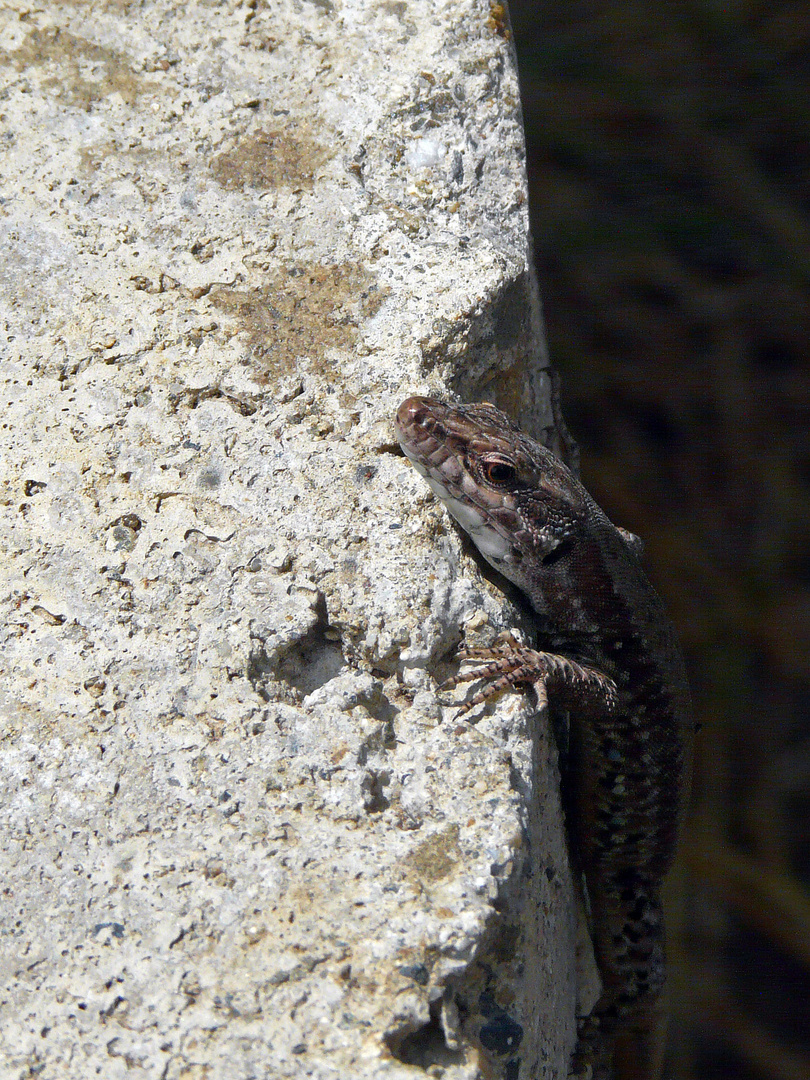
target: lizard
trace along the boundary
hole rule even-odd
[[[584,878],[594,950],[603,986],[591,1015],[580,1019],[571,1073],[599,1080],[658,1080],[666,1031],[664,936],[660,888],[672,862],[689,792],[693,722],[684,665],[672,626],[641,565],[640,541],[613,525],[572,472],[551,451],[522,432],[504,413],[488,403],[461,405],[410,396],[397,410],[396,432],[403,451],[488,562],[524,594],[533,609],[541,648],[525,647],[509,634],[490,649],[463,649],[459,658],[477,662],[475,669],[447,680],[446,686],[483,678],[486,686],[463,706],[463,712],[501,690],[535,684],[555,711],[565,712],[568,720],[567,813],[575,866]]]

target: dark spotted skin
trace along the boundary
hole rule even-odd
[[[409,398],[398,410],[397,425],[401,446],[493,566],[523,590],[536,612],[542,651],[527,649],[511,638],[490,651],[473,651],[466,655],[481,665],[453,682],[485,676],[489,685],[468,702],[468,706],[505,687],[542,681],[551,707],[566,713],[570,724],[569,801],[575,861],[586,882],[595,951],[604,988],[592,1014],[581,1021],[573,1071],[600,1080],[655,1080],[660,1074],[665,1022],[662,994],[665,978],[661,886],[672,861],[688,791],[693,723],[683,663],[670,622],[641,567],[638,542],[612,524],[569,470],[548,449],[521,433],[505,415],[489,404],[456,406],[424,398]]]

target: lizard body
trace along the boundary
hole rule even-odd
[[[415,396],[404,401],[397,414],[398,437],[405,453],[492,566],[520,588],[533,607],[545,652],[526,648],[510,637],[492,650],[469,650],[464,657],[482,662],[475,671],[450,680],[450,684],[485,677],[489,685],[467,703],[467,707],[506,687],[542,682],[551,706],[570,715],[570,824],[576,861],[586,880],[595,952],[604,987],[591,1015],[581,1020],[573,1070],[579,1074],[591,1067],[592,1080],[654,1080],[659,1076],[665,1025],[662,992],[665,978],[661,886],[671,864],[688,791],[693,723],[683,663],[671,625],[640,564],[638,544],[611,523],[575,477],[550,451],[524,434],[504,414],[489,404],[457,406]]]

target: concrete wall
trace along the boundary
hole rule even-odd
[[[2,874],[1,1076],[50,1078],[457,1077],[563,1078],[574,1031],[573,922],[553,751],[545,716],[517,694],[459,724],[436,694],[463,631],[482,641],[519,620],[395,446],[390,418],[406,393],[488,397],[553,439],[538,308],[529,268],[523,145],[515,65],[502,7],[479,0],[416,3],[339,0],[177,4],[20,4],[0,12],[3,72],[0,240],[0,514]]]

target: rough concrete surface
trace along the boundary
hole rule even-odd
[[[0,12],[2,55],[0,254],[2,373],[0,432],[1,835],[0,1076],[17,1078],[490,1077],[562,1078],[573,1035],[570,892],[550,737],[536,700],[515,694],[459,723],[436,692],[461,637],[482,642],[518,618],[393,443],[392,412],[406,393],[432,392],[491,398],[549,438],[552,424],[527,252],[526,192],[516,72],[502,6],[481,0],[344,0],[32,5],[19,0]]]

